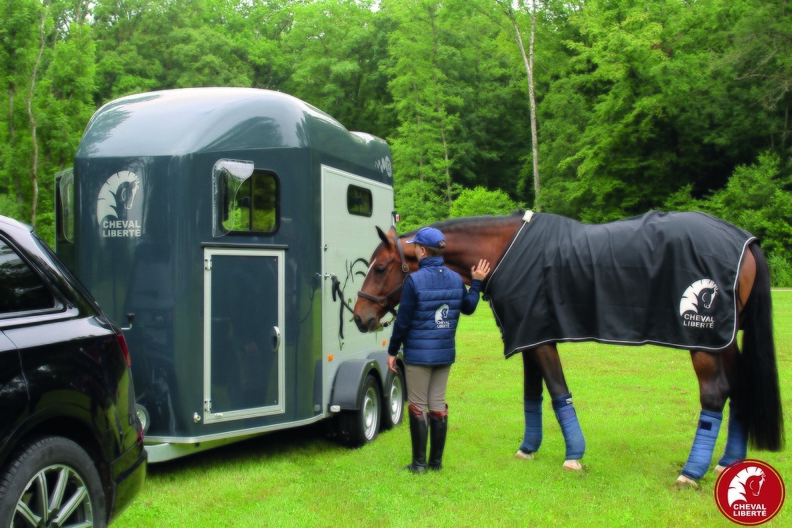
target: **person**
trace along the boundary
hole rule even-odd
[[[413,461],[404,468],[414,473],[441,469],[447,431],[448,407],[445,399],[447,383],[451,367],[455,360],[455,335],[460,314],[471,315],[476,308],[480,295],[481,281],[489,274],[490,264],[485,258],[471,268],[472,281],[468,291],[460,275],[446,267],[442,256],[446,245],[444,235],[437,228],[423,227],[408,244],[413,244],[420,268],[406,279],[388,350],[388,365],[391,372],[396,372],[396,357],[402,345],[409,405],[408,412]],[[427,436],[430,444],[428,464],[426,458]]]

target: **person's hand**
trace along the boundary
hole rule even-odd
[[[389,355],[387,359],[387,362],[389,370],[394,373],[398,373],[398,369],[397,371],[396,366],[397,357]]]
[[[481,259],[477,266],[473,266],[471,269],[471,274],[473,279],[482,280],[490,273],[490,266],[489,262],[485,259]]]

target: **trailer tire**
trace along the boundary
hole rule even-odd
[[[406,394],[404,377],[402,367],[397,365],[397,373],[390,376],[386,386],[383,390],[384,401],[382,416],[382,430],[389,430],[401,424],[403,420],[405,394]]]
[[[360,408],[356,410],[344,411],[341,416],[342,422],[341,427],[347,443],[350,447],[360,447],[374,441],[379,433],[381,421],[381,398],[377,380],[368,373],[361,388],[361,399]]]

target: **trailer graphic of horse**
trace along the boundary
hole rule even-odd
[[[88,124],[71,169],[57,174],[57,253],[83,281],[108,314],[122,325],[131,351],[139,415],[146,423],[149,461],[164,461],[273,430],[327,421],[334,432],[353,446],[371,442],[381,430],[402,422],[404,376],[391,374],[386,367],[386,343],[381,336],[357,332],[344,305],[354,299],[365,275],[370,248],[377,243],[375,226],[393,223],[393,177],[390,151],[385,141],[364,133],[350,132],[327,114],[291,96],[266,90],[234,88],[196,88],[147,93],[120,98],[100,108]]]

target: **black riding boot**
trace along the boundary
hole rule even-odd
[[[428,430],[428,426],[425,412],[411,405],[408,412],[409,418],[410,432],[412,448],[412,462],[403,468],[414,473],[426,472],[426,454]]]
[[[447,428],[448,412],[447,411],[430,411],[429,415],[430,437],[430,451],[428,464],[428,468],[436,471],[442,469],[442,459],[447,433]]]

